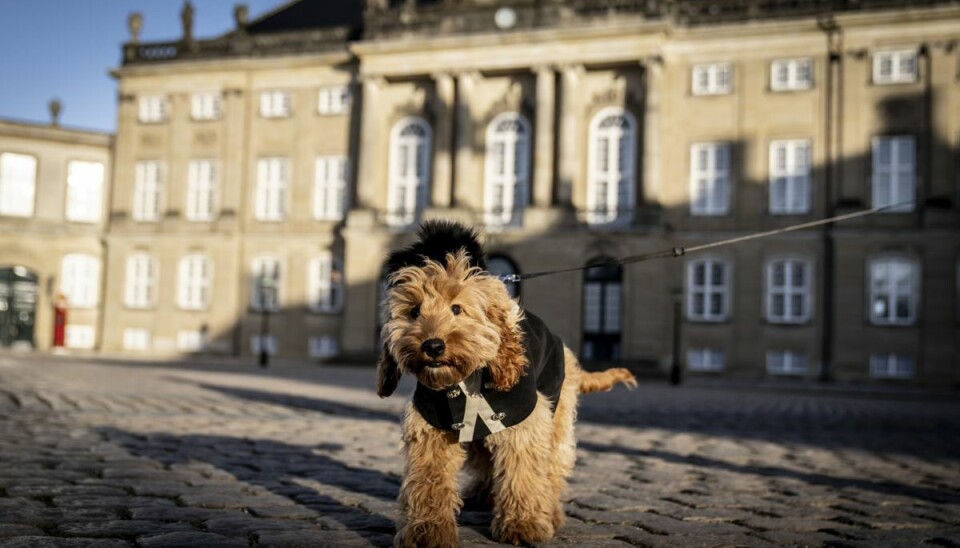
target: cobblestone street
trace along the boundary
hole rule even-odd
[[[407,378],[398,395],[381,401],[373,393],[373,369],[283,365],[262,372],[251,365],[135,363],[0,355],[0,547],[253,547],[382,546],[391,543],[401,467],[398,416],[412,387]],[[549,545],[612,546],[960,546],[960,403],[955,396],[811,389],[802,387],[700,382],[673,389],[661,383],[585,397],[580,406],[578,463],[565,504],[569,522]],[[467,512],[461,515],[461,538],[465,545],[495,544],[489,537],[490,514]]]

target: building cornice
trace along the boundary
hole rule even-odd
[[[67,128],[36,123],[34,122],[0,119],[0,136],[12,137],[50,141],[56,141],[64,143],[93,146],[108,148],[112,146],[115,134],[99,131]]]

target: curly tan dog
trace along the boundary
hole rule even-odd
[[[388,320],[383,329],[384,350],[378,365],[378,394],[383,398],[394,392],[402,372],[416,376],[418,382],[412,403],[407,406],[403,428],[405,471],[399,498],[401,512],[395,546],[458,546],[456,515],[463,504],[457,482],[459,470],[466,468],[471,481],[465,493],[493,505],[492,535],[498,540],[519,545],[544,541],[552,537],[565,520],[561,499],[575,462],[574,426],[578,394],[609,390],[619,381],[631,387],[637,382],[627,369],[612,369],[602,372],[583,372],[574,354],[533,315],[524,311],[509,296],[502,281],[486,272],[482,250],[475,232],[452,223],[436,222],[423,225],[418,243],[391,255],[389,263]]]

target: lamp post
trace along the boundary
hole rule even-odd
[[[674,314],[672,350],[672,361],[670,373],[670,381],[673,386],[679,385],[682,381],[682,373],[680,356],[681,348],[682,297],[683,292],[681,288],[675,288],[672,290],[673,310]]]
[[[264,269],[259,276],[258,281],[259,302],[261,314],[261,326],[259,338],[260,344],[259,363],[260,367],[265,368],[269,365],[268,339],[269,333],[269,317],[270,311],[275,302],[274,298],[276,289],[274,278],[268,275]]]

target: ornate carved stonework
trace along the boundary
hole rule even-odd
[[[210,130],[205,130],[203,131],[197,131],[194,135],[194,143],[199,146],[209,146],[217,144],[217,132]]]

